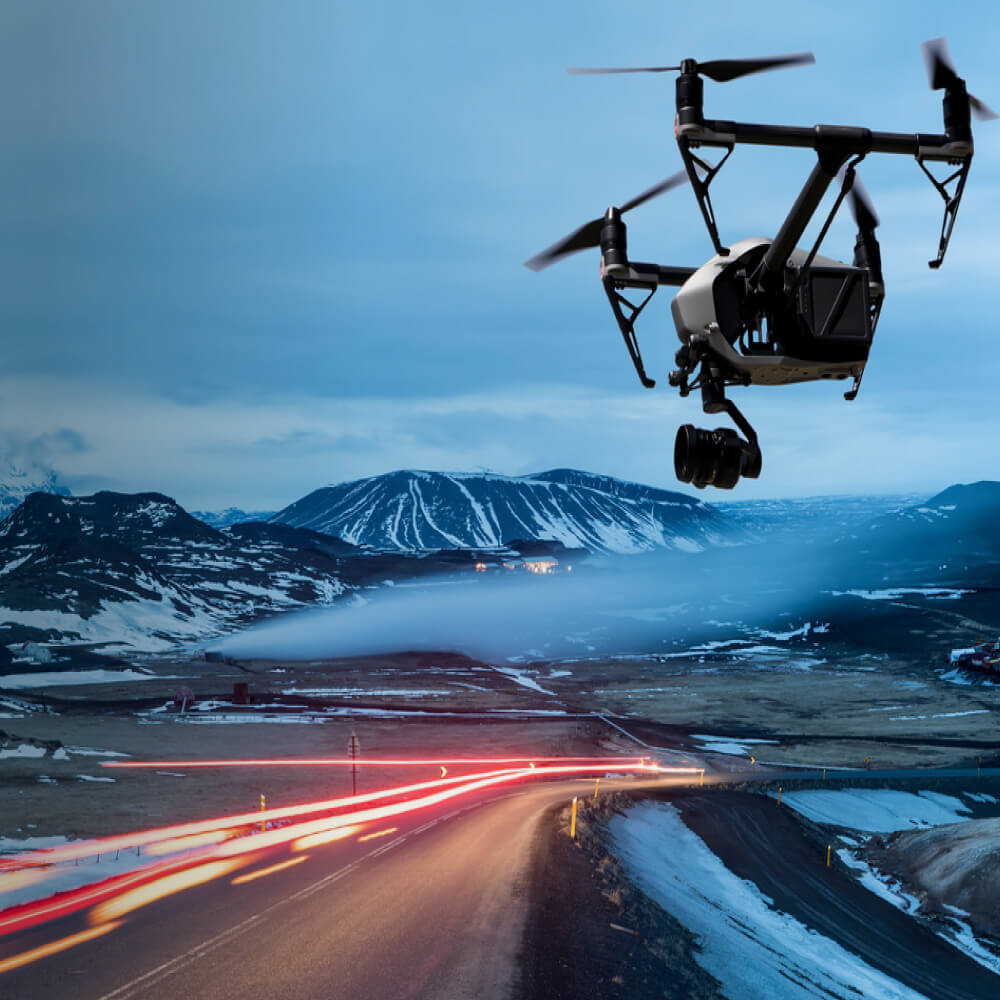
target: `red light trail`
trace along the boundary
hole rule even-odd
[[[387,820],[444,803],[477,791],[541,778],[580,776],[609,773],[697,774],[697,768],[663,768],[645,758],[535,758],[451,758],[398,762],[381,761],[382,766],[404,764],[430,766],[488,763],[495,769],[453,777],[441,777],[361,794],[207,819],[75,843],[0,858],[0,893],[6,880],[11,890],[25,885],[24,876],[43,874],[45,879],[58,871],[56,865],[126,848],[146,847],[151,863],[139,869],[0,911],[0,938],[87,909],[92,924],[113,929],[127,913],[178,891],[225,876],[266,859],[269,851],[282,847],[295,853],[362,834],[357,839],[362,842],[394,832],[396,827],[363,830]],[[237,885],[300,863],[304,858],[294,858],[233,878]],[[42,949],[9,960],[9,969],[54,952]],[[284,760],[271,762],[278,765],[312,766],[313,760]],[[86,934],[68,937],[58,950],[91,938]],[[261,766],[259,761],[225,761],[220,766]],[[132,762],[139,766],[164,766],[164,762]],[[219,762],[196,762],[197,766],[219,766]],[[272,825],[264,832],[256,832],[262,823]],[[170,767],[193,766],[169,761]]]

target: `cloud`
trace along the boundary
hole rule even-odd
[[[0,382],[13,425],[7,440],[41,443],[69,483],[96,483],[125,491],[157,490],[176,497],[185,507],[210,510],[235,505],[250,509],[278,509],[320,486],[403,468],[471,470],[485,466],[507,474],[523,474],[558,466],[571,466],[692,493],[673,479],[672,450],[676,426],[689,422],[710,427],[727,423],[725,418],[703,416],[696,401],[657,392],[601,393],[548,383],[525,383],[514,390],[413,399],[380,398],[335,400],[299,396],[249,403],[221,399],[190,404],[77,380],[7,379]],[[839,398],[842,386],[824,385],[733,391],[733,396],[758,429],[764,454],[763,478],[743,481],[733,493],[710,491],[697,495],[707,500],[848,493],[934,492],[954,482],[1000,477],[1000,414],[965,404],[959,395],[940,394],[932,410],[922,389],[888,402],[878,388],[878,373],[851,405]]]
[[[0,454],[6,459],[20,466],[48,469],[67,456],[82,455],[90,450],[90,446],[83,435],[77,431],[66,427],[59,427],[53,430],[33,435],[29,428],[17,429],[8,429],[0,434]]]

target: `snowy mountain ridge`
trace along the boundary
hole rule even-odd
[[[485,473],[444,473],[421,470],[402,470],[318,489],[273,516],[270,521],[329,533],[353,544],[405,552],[427,551],[448,548],[500,548],[515,539],[545,539],[598,553],[628,554],[660,549],[694,551],[738,540],[740,532],[712,507],[683,494],[577,470],[557,469],[519,477]]]
[[[69,497],[71,492],[59,482],[55,472],[48,469],[35,468],[29,471],[11,463],[0,466],[0,522],[22,503],[31,493],[40,492]]]

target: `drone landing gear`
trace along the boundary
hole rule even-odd
[[[679,481],[691,483],[698,489],[710,485],[723,489],[733,489],[740,477],[757,478],[761,473],[762,457],[755,431],[733,402],[725,397],[725,388],[721,379],[704,379],[701,384],[703,409],[707,413],[726,412],[746,437],[745,439],[731,428],[701,429],[687,423],[678,429],[674,451],[675,472]]]

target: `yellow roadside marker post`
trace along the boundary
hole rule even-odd
[[[704,769],[700,769],[700,774],[699,787],[702,787],[704,783],[704,776],[705,772]]]
[[[779,786],[777,800],[777,804],[780,805],[781,803],[782,787]]]
[[[598,777],[595,781],[595,786],[594,799],[597,799],[598,795],[599,783],[600,779]]]
[[[571,839],[575,839],[575,834],[577,814],[577,797],[574,797],[572,801],[571,824],[571,829],[570,831]]]
[[[826,856],[826,867],[829,868],[831,861],[831,845],[828,844]]]
[[[260,809],[262,812],[265,811],[266,805],[266,801],[265,796],[262,792],[260,795]],[[265,821],[262,820],[260,826],[262,834],[265,831]]]

